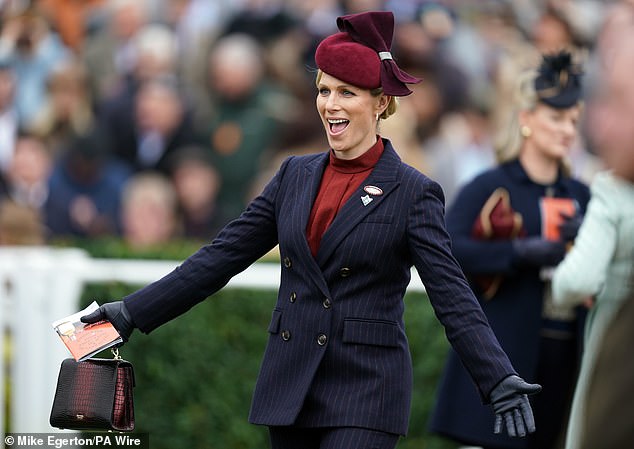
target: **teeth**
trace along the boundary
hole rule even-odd
[[[348,122],[348,120],[342,119],[328,119],[328,122],[331,124],[337,124],[344,123]]]

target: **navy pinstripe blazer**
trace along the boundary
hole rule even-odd
[[[403,297],[410,279],[411,267],[415,266],[425,286],[437,316],[445,328],[448,339],[461,357],[484,401],[497,382],[515,372],[492,332],[482,311],[451,252],[450,240],[444,226],[444,198],[439,185],[400,160],[389,141],[385,140],[384,153],[366,181],[341,209],[324,235],[317,256],[312,257],[306,237],[307,221],[329,156],[327,152],[315,155],[288,158],[271,181],[240,217],[228,224],[210,245],[204,246],[166,277],[124,298],[138,328],[147,333],[184,312],[225,285],[231,277],[243,270],[279,243],[282,265],[279,293],[268,330],[269,338],[255,390],[249,420],[255,424],[313,426],[358,426],[401,434],[407,433],[412,383],[411,360],[403,322]],[[362,201],[366,184],[379,187],[383,194],[370,196],[372,202]]]

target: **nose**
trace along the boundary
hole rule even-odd
[[[567,136],[571,136],[571,137],[575,135],[577,131],[577,126],[575,122],[571,120],[569,120],[565,122],[564,127],[564,132],[565,132]]]
[[[330,111],[332,110],[336,110],[340,107],[336,97],[338,97],[336,95],[332,94],[331,94],[327,97],[326,104],[326,110]]]

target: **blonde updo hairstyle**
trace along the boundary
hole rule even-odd
[[[379,119],[386,119],[392,115],[397,112],[398,102],[397,97],[393,96],[390,96],[387,106],[383,112],[379,115]],[[381,87],[370,90],[370,94],[374,97],[379,97],[383,92],[383,88]],[[324,72],[318,68],[315,82],[318,87]]]

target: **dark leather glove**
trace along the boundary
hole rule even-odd
[[[503,423],[506,427],[507,433],[512,437],[518,436],[523,437],[528,433],[533,433],[536,429],[532,410],[527,395],[531,394],[535,394],[541,391],[541,386],[538,384],[532,384],[526,383],[523,379],[516,375],[511,375],[502,380],[491,392],[490,399],[495,415],[494,434],[501,434]]]
[[[93,323],[103,320],[111,322],[122,338],[124,343],[128,341],[129,338],[136,326],[123,300],[102,304],[97,310],[87,315],[82,316],[80,320],[85,323]]]
[[[573,215],[569,215],[562,213],[560,214],[564,221],[559,225],[560,237],[564,242],[573,242],[577,235],[580,227],[583,221],[583,216],[578,211]]]
[[[564,257],[566,253],[565,243],[562,241],[557,241],[547,240],[540,237],[530,237],[526,238],[513,240],[513,247],[516,261],[521,265],[529,265],[541,267],[544,266],[556,266]]]

